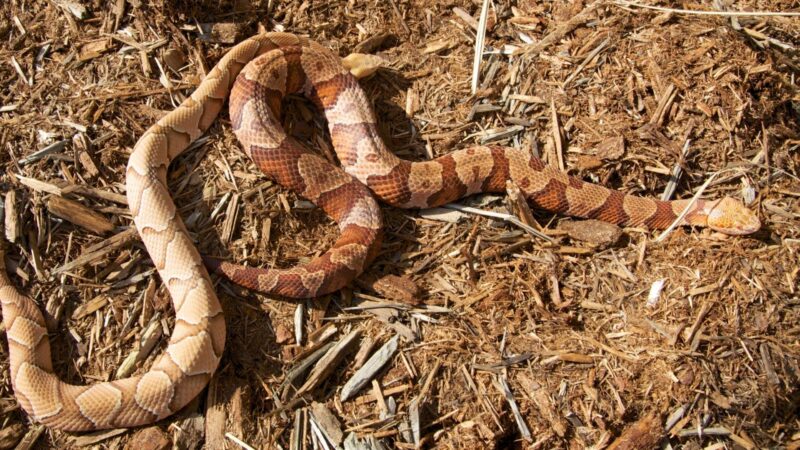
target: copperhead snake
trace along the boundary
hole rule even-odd
[[[687,206],[687,199],[667,202],[627,195],[576,179],[550,167],[523,150],[501,147],[472,147],[423,162],[402,161],[389,151],[379,137],[369,102],[356,81],[329,50],[305,38],[285,33],[268,33],[248,39],[230,49],[187,100],[147,130],[134,147],[126,172],[127,195],[134,223],[172,299],[177,318],[165,352],[142,375],[84,386],[66,384],[54,374],[46,325],[34,300],[19,293],[10,281],[0,256],[0,300],[9,348],[11,378],[17,400],[32,419],[54,428],[76,431],[145,425],[172,415],[201,392],[217,367],[225,345],[225,325],[221,308],[203,262],[179,215],[166,186],[168,164],[210,127],[230,93],[230,120],[245,150],[268,176],[322,207],[338,224],[342,234],[331,249],[307,264],[289,269],[254,269],[208,260],[210,267],[245,287],[290,297],[313,297],[337,290],[359,275],[375,254],[381,237],[381,215],[373,194],[388,204],[404,208],[422,208],[440,205],[477,192],[504,192],[507,178],[516,181],[533,206],[578,217],[594,218],[622,225],[663,228],[671,224]],[[344,170],[313,154],[285,134],[279,121],[282,97],[291,92],[302,92],[325,112],[334,146]],[[761,227],[757,216],[735,199],[696,201],[681,223],[707,227],[729,234],[749,234]]]

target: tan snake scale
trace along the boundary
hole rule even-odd
[[[385,147],[378,135],[369,103],[356,81],[329,50],[304,38],[284,33],[267,33],[241,42],[227,53],[186,101],[151,127],[136,144],[127,167],[127,195],[135,225],[173,301],[176,322],[166,349],[149,370],[138,376],[83,386],[65,384],[54,374],[46,325],[35,301],[15,290],[4,267],[0,267],[0,299],[9,347],[11,380],[19,403],[32,419],[54,428],[74,431],[143,425],[163,419],[186,405],[204,388],[217,367],[225,345],[225,327],[222,310],[198,251],[187,233],[166,186],[168,164],[211,125],[229,94],[232,126],[250,157],[272,178],[322,207],[338,224],[342,234],[333,247],[304,266],[287,269],[253,269],[208,260],[217,271],[250,288],[291,297],[311,297],[338,290],[360,273],[374,256],[381,236],[381,215],[372,194],[391,205],[407,208],[438,206],[475,192],[504,191],[506,179],[513,179],[534,206],[570,215],[595,218],[623,225],[663,228],[669,225],[688,204],[686,200],[663,202],[624,194],[578,180],[549,167],[523,150],[501,147],[471,147],[423,163],[400,160]],[[285,134],[279,122],[282,97],[291,92],[302,92],[325,111],[334,146],[345,172],[304,149]],[[748,234],[760,227],[757,216],[732,198],[712,201],[697,200],[683,220],[684,224],[706,226],[730,234]]]

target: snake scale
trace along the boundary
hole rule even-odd
[[[667,202],[627,195],[576,179],[550,167],[523,150],[496,146],[463,149],[426,162],[411,162],[399,159],[382,144],[368,100],[356,81],[329,50],[305,38],[285,33],[267,33],[251,38],[231,48],[187,100],[147,130],[134,147],[126,172],[127,196],[134,223],[172,299],[176,320],[166,349],[145,373],[128,378],[82,386],[63,383],[54,372],[46,324],[34,300],[18,292],[7,276],[4,259],[0,257],[0,299],[9,349],[11,379],[17,400],[32,419],[54,428],[76,431],[145,425],[172,415],[200,393],[218,366],[225,344],[225,325],[222,311],[203,262],[179,215],[166,186],[168,165],[209,127],[230,95],[230,116],[236,135],[259,168],[282,185],[315,202],[337,222],[342,234],[331,249],[307,264],[289,269],[255,269],[207,259],[208,266],[242,286],[290,297],[311,297],[338,290],[364,270],[378,250],[382,224],[376,197],[390,205],[408,209],[437,206],[477,192],[504,192],[506,180],[513,179],[533,206],[564,214],[598,219],[622,225],[663,228],[671,224],[689,204],[687,199]],[[343,170],[310,152],[284,133],[280,123],[281,102],[285,94],[301,91],[325,112],[332,140]],[[680,224],[704,226],[729,234],[747,234],[759,229],[758,217],[736,200],[725,198],[693,203]]]

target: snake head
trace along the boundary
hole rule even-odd
[[[749,209],[741,202],[729,197],[724,197],[711,206],[707,216],[707,223],[709,228],[730,235],[745,235],[753,233],[759,230],[761,224],[759,219],[755,213]]]

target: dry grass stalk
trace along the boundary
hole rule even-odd
[[[475,47],[472,70],[471,89],[473,95],[477,92],[480,73],[480,64],[483,58],[484,44],[486,32],[490,0],[484,0],[482,4],[480,16],[478,22],[475,43]]]

